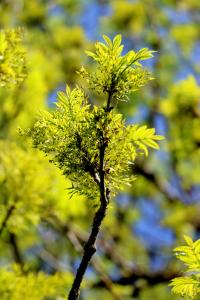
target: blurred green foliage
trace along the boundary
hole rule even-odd
[[[59,273],[61,274],[48,275],[42,272],[36,274],[29,272],[27,276],[23,274],[20,270],[18,266],[14,265],[10,270],[7,268],[2,268],[0,271],[0,277],[1,283],[0,292],[2,300],[7,300],[11,299],[16,300],[20,299],[22,297],[26,300],[32,300],[39,299],[37,300],[48,299],[53,299],[56,295],[57,299],[65,299],[65,287],[71,284],[70,275]]]
[[[20,29],[16,30],[12,29],[4,31],[0,31],[0,85],[3,86],[13,85],[18,84],[22,82],[26,76],[26,68],[25,55],[25,51],[22,46],[21,42],[22,38],[22,33]]]

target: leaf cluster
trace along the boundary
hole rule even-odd
[[[156,141],[163,138],[155,134],[155,129],[148,129],[144,126],[132,125],[126,126],[125,121],[122,116],[113,109],[108,109],[104,106],[100,107],[90,105],[88,98],[80,87],[77,87],[71,91],[67,85],[65,93],[59,91],[56,111],[51,112],[45,112],[41,113],[33,127],[24,133],[32,138],[33,146],[40,149],[50,157],[50,161],[57,165],[63,172],[64,175],[72,181],[72,192],[78,192],[86,196],[91,199],[96,199],[99,195],[100,172],[101,156],[101,146],[105,147],[104,170],[105,182],[109,190],[114,194],[123,187],[124,183],[128,185],[134,178],[129,171],[129,167],[134,161],[139,154],[148,154],[147,147],[158,149]],[[120,46],[121,38],[119,35],[114,38],[113,44],[108,38],[104,37],[108,46],[100,43],[100,48],[112,49],[113,52],[117,51],[118,65],[114,65],[112,61],[107,57],[101,57],[96,54],[93,57],[103,66],[107,65],[110,68],[113,78],[117,79],[112,83],[113,87],[107,86],[107,92],[114,97],[119,94],[124,96],[129,90],[125,91],[122,86],[120,90],[119,80],[124,80],[123,76],[131,66],[140,59],[147,59],[152,54],[143,49],[137,53],[131,52],[124,57],[120,57],[122,46]],[[104,72],[102,76],[107,76],[108,72]],[[120,64],[122,73],[119,73],[119,65]],[[115,58],[115,54],[110,51],[111,55]]]
[[[87,80],[89,87],[93,90],[98,94],[107,94],[112,93],[114,101],[122,101],[126,99],[128,94],[136,90],[140,87],[144,85],[148,80],[152,79],[149,72],[143,68],[139,61],[144,60],[151,58],[154,51],[148,50],[147,48],[143,48],[136,52],[132,50],[122,56],[123,47],[124,47],[121,43],[121,35],[116,35],[113,41],[105,35],[103,36],[105,43],[99,42],[95,43],[95,52],[87,51],[86,52],[87,55],[93,58],[93,59],[97,64],[97,68],[95,74],[90,74],[83,66],[79,73],[83,77]]]
[[[137,155],[143,153],[147,154],[147,146],[158,149],[158,144],[154,141],[162,139],[159,135],[154,135],[154,129],[145,129],[145,127],[131,126],[126,127],[121,115],[111,112],[105,117],[105,110],[100,108],[94,107],[90,113],[88,104],[75,110],[76,104],[70,112],[68,105],[72,99],[77,99],[70,96],[70,100],[67,96],[65,104],[58,102],[57,106],[60,107],[52,114],[44,112],[32,128],[25,133],[33,139],[33,146],[38,148],[50,156],[50,161],[54,163],[62,170],[64,175],[72,181],[72,191],[85,195],[90,198],[95,199],[99,195],[98,186],[99,181],[100,159],[99,146],[100,148],[100,134],[104,131],[104,138],[108,144],[105,156],[105,180],[108,184],[109,189],[115,193],[123,187],[123,183],[130,183],[134,178],[130,173],[129,167],[134,161]],[[105,128],[105,122],[109,123],[109,127]],[[75,90],[71,93],[77,92],[81,94],[80,90]],[[101,115],[104,115],[104,120]]]
[[[187,276],[183,277],[174,278],[170,284],[171,287],[172,285],[172,292],[179,295],[183,296],[187,296],[191,298],[192,299],[199,299],[200,295],[200,239],[194,242],[193,242],[191,238],[187,236],[184,236],[187,246],[181,246],[174,249],[175,252],[178,259],[182,261],[186,266],[187,267],[185,271]]]

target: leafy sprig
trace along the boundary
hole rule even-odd
[[[128,184],[135,179],[129,172],[129,165],[134,162],[137,156],[142,153],[148,154],[148,148],[160,149],[156,141],[163,138],[155,133],[155,129],[149,129],[145,126],[133,125],[126,126],[122,116],[113,110],[109,112],[105,112],[105,107],[90,106],[87,98],[82,89],[78,87],[71,91],[67,85],[65,93],[59,91],[58,96],[57,109],[51,113],[46,111],[41,113],[33,128],[26,131],[26,134],[32,138],[33,146],[40,149],[45,153],[49,155],[50,161],[57,165],[63,172],[66,177],[71,179],[72,183],[72,191],[83,194],[92,199],[96,199],[99,195],[98,183],[100,176],[100,155],[99,151],[100,141],[100,133],[103,132],[107,146],[104,165],[105,179],[110,191],[114,194],[123,187],[124,184]]]
[[[191,298],[192,299],[199,299],[200,295],[200,239],[194,242],[193,242],[191,238],[187,236],[184,236],[187,246],[181,246],[174,249],[174,251],[178,259],[182,261],[186,266],[185,275],[185,277],[182,277],[174,278],[170,284],[171,287],[172,285],[172,292],[179,295],[183,296],[187,296]]]
[[[112,90],[112,95],[113,101],[121,101],[126,100],[129,93],[134,91],[145,84],[147,81],[152,79],[149,72],[142,67],[140,61],[148,59],[152,57],[154,51],[144,48],[136,52],[132,50],[126,54],[122,56],[123,47],[124,47],[121,43],[121,35],[117,35],[113,40],[109,39],[106,35],[102,35],[105,43],[97,42],[95,45],[95,52],[87,51],[86,52],[87,55],[93,58],[93,59],[97,64],[97,68],[95,73],[93,74],[88,73],[84,67],[81,68],[80,73],[82,77],[86,78],[89,86],[89,88],[93,89],[96,93],[105,94],[109,94]]]
[[[84,247],[84,253],[69,294],[68,299],[71,300],[78,299],[80,291],[80,286],[85,272],[91,258],[95,252],[95,243],[102,222],[105,217],[107,208],[111,198],[114,195],[122,188],[124,184],[128,184],[133,181],[134,177],[129,170],[129,165],[134,162],[137,157],[141,152],[147,155],[148,153],[147,147],[158,149],[158,145],[156,141],[163,138],[155,134],[155,129],[148,129],[144,126],[132,125],[127,126],[121,114],[117,113],[113,106],[113,100],[122,100],[126,98],[127,94],[144,84],[147,78],[150,79],[148,74],[142,67],[138,61],[152,57],[152,51],[143,49],[136,53],[133,51],[128,52],[125,56],[122,56],[121,36],[117,35],[112,42],[108,37],[104,36],[105,44],[101,43],[96,43],[96,53],[88,53],[97,63],[97,72],[93,75],[82,69],[80,73],[87,79],[89,86],[97,92],[107,93],[106,100],[102,106],[91,106],[82,88],[78,87],[72,90],[67,86],[65,92],[59,92],[56,110],[51,113],[46,111],[41,114],[32,128],[23,132],[31,138],[33,146],[43,151],[58,168],[62,170],[64,175],[72,181],[71,193],[77,193],[82,194],[94,200],[98,203],[98,208],[95,214],[90,235],[87,242]]]

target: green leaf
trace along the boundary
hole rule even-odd
[[[193,243],[192,239],[188,236],[184,235],[184,238],[186,242],[190,247],[191,245],[192,247]]]
[[[109,47],[112,48],[113,46],[111,39],[107,36],[105,35],[103,35],[103,38]]]
[[[118,48],[120,46],[122,39],[121,35],[119,34],[115,36],[113,40],[113,46],[114,48]]]
[[[95,60],[99,59],[98,58],[98,56],[94,53],[90,51],[85,51],[86,54],[91,57]]]

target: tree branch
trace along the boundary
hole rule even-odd
[[[9,235],[10,245],[12,246],[12,250],[15,262],[21,266],[22,272],[23,270],[24,262],[18,246],[17,239],[15,234],[10,232]]]
[[[1,235],[3,231],[6,226],[9,219],[12,214],[13,210],[15,209],[15,205],[13,205],[15,204],[11,205],[8,209],[5,217],[1,225],[0,230],[0,235]]]
[[[106,187],[104,177],[105,179],[104,162],[105,152],[107,145],[107,141],[106,143],[103,130],[99,131],[100,135],[99,154],[100,158],[99,167],[99,177],[100,181],[98,182],[100,193],[100,206],[96,212],[93,220],[92,229],[88,240],[84,247],[84,253],[81,262],[79,266],[72,286],[68,296],[68,300],[76,300],[79,298],[80,290],[80,286],[84,275],[87,268],[92,257],[96,251],[95,244],[100,228],[102,222],[106,214],[106,210],[110,199],[110,191]],[[112,90],[109,94],[107,102],[106,111],[108,113],[110,109],[110,105],[112,98]]]
[[[93,258],[91,262],[92,267],[93,267],[97,274],[99,274],[100,278],[104,284],[106,289],[110,292],[114,300],[122,300],[121,296],[117,293],[115,291],[113,288],[113,284],[110,278],[107,274],[105,274],[101,267],[100,263],[97,259]],[[82,253],[82,245],[75,233],[71,230],[73,229],[68,228],[67,235],[72,245],[73,245],[77,252]]]
[[[93,221],[92,230],[89,238],[87,242],[84,247],[84,252],[82,260],[78,269],[77,272],[75,279],[68,297],[69,300],[74,300],[78,299],[79,295],[79,291],[80,287],[84,274],[93,255],[96,251],[95,246],[96,239],[100,229],[100,226],[105,216],[107,207],[108,200],[105,197],[104,200],[101,196],[101,203],[99,208],[96,213]]]
[[[144,287],[145,286],[155,286],[156,284],[165,283],[169,283],[170,280],[181,275],[178,271],[172,270],[165,270],[164,272],[160,272],[150,273],[138,270],[133,270],[133,272],[127,275],[119,277],[119,278],[112,280],[112,283],[115,284],[123,286],[131,286],[133,287],[133,291],[132,296],[137,298],[141,291]],[[97,282],[91,287],[96,288],[100,288],[105,286],[105,283],[101,280]],[[144,284],[140,285],[136,284],[142,280],[144,280]]]

